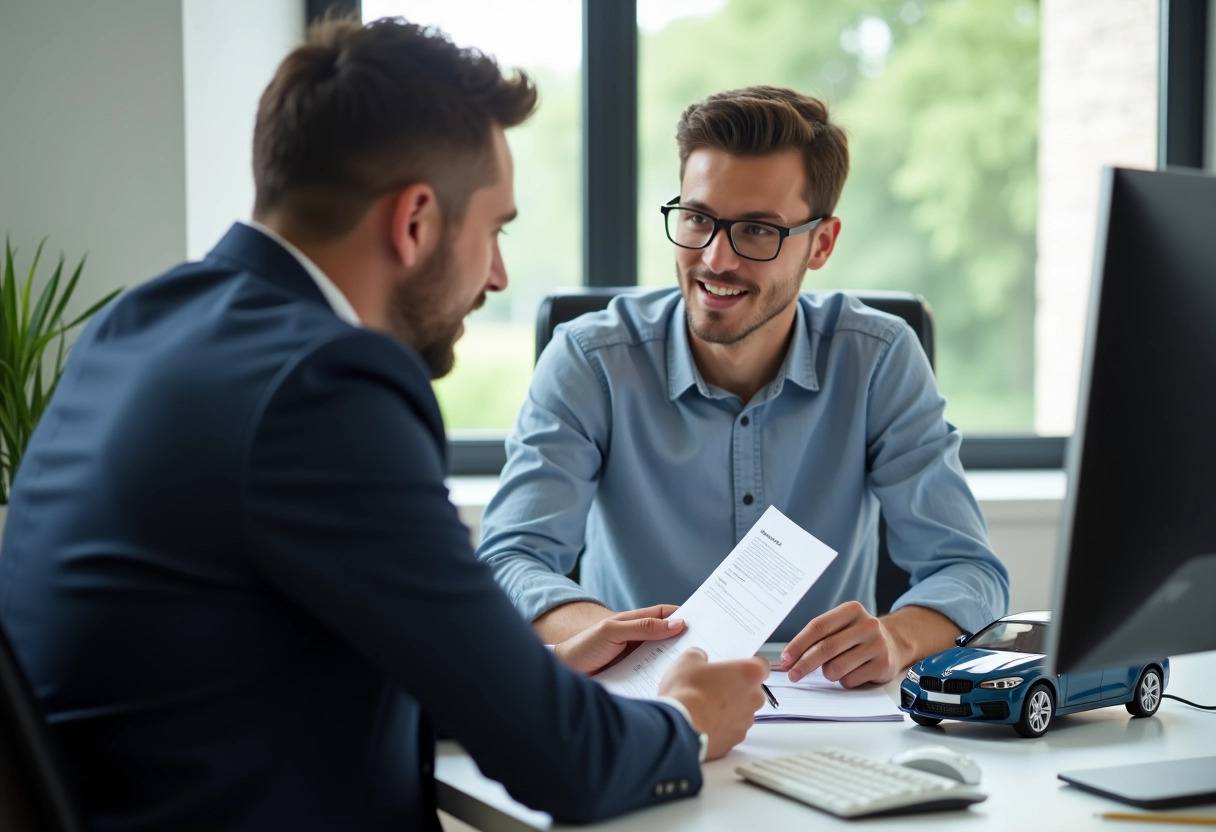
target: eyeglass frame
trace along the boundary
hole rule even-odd
[[[664,219],[665,233],[672,244],[688,250],[702,250],[709,247],[719,230],[725,230],[728,241],[732,250],[737,256],[756,262],[770,262],[779,257],[784,240],[790,236],[808,232],[817,227],[827,216],[818,217],[798,226],[786,227],[768,220],[746,219],[722,219],[700,210],[686,207],[679,204],[681,197],[677,196],[659,207]],[[777,249],[773,256],[768,258],[756,258],[739,252],[730,229],[737,223],[753,223],[776,229],[779,234]],[[682,244],[673,239],[667,224],[670,211],[674,208],[696,212],[713,221],[714,226],[706,242],[699,246],[691,246]]]

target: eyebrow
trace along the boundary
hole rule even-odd
[[[507,224],[515,220],[518,215],[518,209],[512,209],[511,211],[499,217],[498,222],[501,226]]]
[[[782,215],[769,211],[752,211],[731,219],[769,220],[783,223],[787,221]],[[710,214],[714,213],[708,205],[697,200],[692,200],[684,201],[682,198],[680,202],[681,207],[691,208],[705,212]]]

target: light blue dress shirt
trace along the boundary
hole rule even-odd
[[[788,641],[814,616],[852,599],[875,611],[879,507],[888,524],[888,547],[894,562],[911,574],[911,586],[894,607],[914,604],[940,611],[971,633],[1008,612],[1008,572],[989,546],[985,524],[958,460],[960,434],[943,417],[945,403],[915,334],[902,319],[869,308],[841,293],[800,295],[790,348],[776,377],[748,402],[703,380],[690,353],[684,303],[677,289],[616,297],[606,310],[559,326],[537,364],[531,387],[508,442],[500,488],[485,510],[478,556],[491,565],[500,584],[529,621],[563,602],[594,599],[616,610],[686,601],[771,504],[840,554],[772,636]],[[580,585],[566,578],[581,550]]]

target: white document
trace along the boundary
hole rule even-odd
[[[755,716],[756,721],[792,719],[799,720],[863,721],[903,721],[904,715],[882,686],[871,685],[850,689],[824,678],[821,669],[816,669],[795,683],[789,682],[787,673],[775,672],[766,683],[779,703],[775,709],[767,700]]]
[[[837,553],[793,522],[771,505],[735,548],[672,617],[685,619],[688,628],[674,639],[641,645],[617,664],[594,677],[612,693],[638,698],[656,697],[660,679],[677,657],[691,647],[703,648],[710,661],[741,659],[753,656],[832,561]]]

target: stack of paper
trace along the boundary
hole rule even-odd
[[[866,686],[850,689],[825,679],[821,671],[817,669],[795,683],[789,682],[787,674],[775,671],[766,682],[779,704],[774,708],[767,700],[755,717],[756,721],[780,720],[881,721],[901,721],[905,716],[881,686]]]

